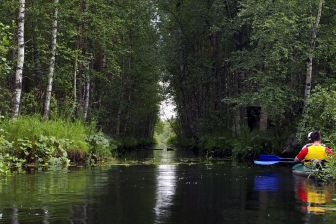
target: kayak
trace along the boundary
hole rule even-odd
[[[300,176],[302,176],[307,177],[313,173],[313,170],[310,168],[309,168],[302,164],[297,164],[293,166],[292,169],[293,174]]]

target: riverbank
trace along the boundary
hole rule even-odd
[[[26,117],[21,117],[16,120],[8,119],[2,119],[0,123],[0,173],[7,173],[12,169],[20,169],[24,167],[65,167],[71,165],[75,166],[88,164],[90,165],[100,163],[112,158],[114,150],[116,150],[121,143],[107,136],[98,130],[92,125],[85,125],[80,121],[70,121],[58,119],[46,121],[37,116],[28,116]]]

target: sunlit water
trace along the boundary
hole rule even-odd
[[[152,165],[119,165],[100,168],[52,172],[37,172],[30,174],[16,174],[0,180],[0,223],[102,223],[131,224],[172,223],[176,224],[185,223],[197,224],[202,223],[239,223],[246,224],[253,223],[292,224],[317,223],[332,224],[336,223],[336,197],[333,184],[324,185],[302,178],[293,176],[289,167],[259,167],[244,165],[238,165],[227,162],[211,164],[205,163],[196,158],[180,155],[176,156],[174,152],[155,151],[139,153],[139,158],[145,161],[152,161]],[[127,160],[122,163],[127,164]]]

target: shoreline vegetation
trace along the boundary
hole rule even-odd
[[[73,166],[77,167],[84,166],[97,166],[106,164],[125,165],[150,165],[157,164],[157,161],[140,161],[128,160],[116,162],[121,156],[140,148],[154,151],[161,150],[169,151],[184,148],[188,150],[192,150],[199,155],[201,155],[206,164],[227,161],[239,161],[244,162],[249,161],[260,153],[265,153],[264,148],[268,145],[263,145],[263,148],[258,148],[260,144],[267,142],[267,138],[261,135],[251,139],[251,132],[245,139],[237,138],[211,137],[203,139],[198,146],[192,145],[186,146],[176,142],[176,137],[174,133],[171,121],[159,121],[155,128],[154,140],[150,143],[146,143],[145,141],[128,138],[121,140],[113,139],[97,129],[95,124],[86,124],[81,121],[70,121],[60,119],[50,120],[44,120],[41,116],[29,116],[19,117],[15,120],[11,119],[1,118],[0,123],[0,175],[7,175],[14,171],[20,171],[30,168],[41,168],[47,170],[57,170]],[[320,180],[327,181],[331,179],[336,179],[335,153],[328,160],[323,170],[314,169],[314,176]],[[188,165],[201,162],[199,161],[187,161]],[[274,153],[274,151],[269,151],[266,153]],[[181,164],[175,160],[175,164]],[[254,138],[254,142],[250,141]]]
[[[81,121],[71,121],[59,119],[53,120],[45,120],[38,116],[22,116],[15,120],[2,117],[0,121],[0,173],[7,174],[12,170],[19,170],[25,167],[41,167],[53,169],[57,169],[70,166],[93,166],[101,164],[113,159],[119,154],[138,146],[144,146],[151,143],[133,138],[128,138],[117,140],[110,137],[97,129],[95,124],[85,124]]]

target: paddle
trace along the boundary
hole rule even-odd
[[[272,165],[280,163],[296,163],[293,161],[280,161],[282,160],[278,161],[262,161],[256,160],[255,159],[254,164],[259,165],[263,165],[267,166],[268,165]]]
[[[262,154],[260,155],[259,156],[259,161],[274,161],[289,160],[294,160],[294,158],[282,158],[278,156],[274,155],[270,155]]]
[[[259,160],[256,160],[253,162],[257,165],[272,165],[280,163],[295,163],[294,160],[294,158],[283,158],[273,155],[268,155],[262,154],[259,156]]]

